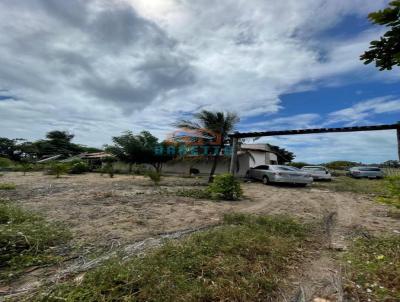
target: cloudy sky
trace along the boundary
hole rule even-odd
[[[384,7],[388,0],[290,0],[284,1],[262,0],[67,0],[0,0],[0,137],[40,139],[51,129],[68,130],[76,135],[75,142],[93,146],[101,146],[123,131],[149,130],[162,139],[172,130],[172,122],[203,109],[236,111],[242,118],[237,130],[244,131],[393,123],[400,120],[400,71],[380,72],[372,66],[364,66],[358,58],[368,47],[370,41],[379,37],[383,29],[369,24],[366,18],[368,13]],[[394,131],[278,137],[258,140],[281,145],[295,152],[298,160],[313,162],[341,159],[374,162],[397,158]]]

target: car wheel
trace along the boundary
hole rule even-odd
[[[263,179],[262,180],[265,185],[269,184],[270,182],[267,176],[263,176]]]

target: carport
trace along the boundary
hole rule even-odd
[[[398,158],[400,162],[400,121],[394,124],[379,125],[367,126],[343,127],[339,128],[319,128],[309,129],[287,130],[274,131],[254,132],[250,132],[244,133],[236,132],[229,135],[232,141],[232,152],[229,173],[234,174],[237,157],[238,145],[238,140],[241,138],[254,138],[270,136],[300,135],[305,134],[333,133],[356,132],[372,131],[387,130],[396,130],[397,134],[397,140]]]

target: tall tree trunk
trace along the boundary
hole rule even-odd
[[[213,181],[214,175],[217,165],[220,154],[221,151],[224,145],[223,142],[219,147],[216,155],[215,155],[213,164],[212,168],[210,172],[208,183],[212,183]]]

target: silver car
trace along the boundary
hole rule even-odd
[[[300,184],[304,186],[313,182],[313,179],[309,173],[300,170],[294,167],[287,166],[281,165],[261,165],[249,169],[246,174],[247,178],[253,179],[262,180],[264,184],[275,183],[285,183]]]
[[[380,168],[376,167],[365,167],[361,166],[359,167],[353,167],[349,169],[348,175],[355,178],[382,178],[384,177],[384,173]]]
[[[310,174],[314,180],[325,180],[330,181],[332,180],[332,176],[328,169],[323,166],[305,166],[300,169]]]

